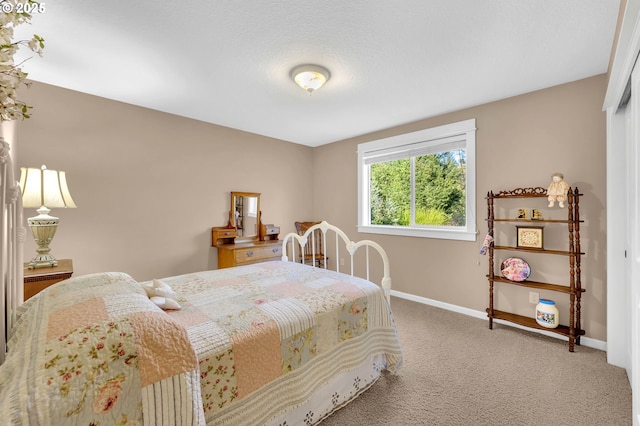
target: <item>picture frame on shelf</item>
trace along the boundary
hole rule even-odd
[[[543,227],[539,226],[516,226],[517,230],[517,242],[516,247],[521,248],[526,248],[543,249]]]

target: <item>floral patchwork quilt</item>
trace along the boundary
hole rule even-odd
[[[199,390],[198,361],[184,328],[149,300],[143,288],[128,275],[119,273],[103,273],[74,278],[51,287],[23,304],[9,344],[8,356],[0,370],[0,418],[3,424],[20,425],[168,425],[202,425],[204,420]]]
[[[268,423],[305,404],[317,389],[349,372],[355,374],[375,358],[375,370],[395,371],[401,365],[402,355],[389,305],[380,288],[367,280],[291,262],[274,261],[234,268],[194,273],[160,279],[172,291],[179,310],[161,309],[145,291],[150,283],[138,283],[125,273],[101,273],[72,278],[48,288],[21,306],[17,323],[12,332],[6,361],[0,368],[0,419],[14,425],[256,425]],[[308,425],[319,422],[313,413],[305,414]],[[332,393],[337,405],[342,396]]]
[[[261,424],[306,400],[316,388],[342,372],[354,369],[373,356],[382,355],[384,368],[393,372],[399,367],[402,357],[394,323],[387,301],[380,287],[360,278],[296,263],[275,261],[219,270],[201,272],[163,279],[178,295],[181,310],[168,311],[171,318],[185,327],[198,357],[203,407],[207,424],[251,425]]]

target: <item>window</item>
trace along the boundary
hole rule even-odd
[[[248,206],[247,207],[248,211],[247,216],[252,217],[257,217],[258,214],[257,209],[257,202],[258,198],[256,197],[247,197],[248,202]]]
[[[370,142],[358,145],[358,232],[476,241],[475,210],[475,118],[460,122]]]

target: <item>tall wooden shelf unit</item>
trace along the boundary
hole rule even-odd
[[[489,321],[489,328],[493,329],[493,319],[499,319],[515,323],[524,326],[553,332],[568,337],[569,343],[569,351],[573,353],[575,344],[580,345],[580,336],[586,333],[581,327],[581,296],[584,291],[581,280],[581,258],[582,254],[580,244],[580,227],[579,202],[581,195],[577,188],[569,189],[566,202],[567,220],[536,219],[496,218],[494,214],[494,202],[503,199],[528,198],[542,198],[546,203],[547,197],[547,189],[540,187],[534,188],[518,188],[511,191],[502,191],[496,194],[489,192],[486,197],[488,213],[487,218],[489,235],[495,238],[494,232],[496,223],[505,222],[509,223],[566,224],[568,228],[568,250],[559,250],[527,248],[497,245],[495,239],[489,244],[489,272],[487,276],[489,283],[489,306],[487,310]],[[570,300],[569,307],[569,325],[560,325],[556,328],[546,328],[539,325],[532,316],[528,317],[494,309],[494,289],[495,283],[507,284],[552,291],[568,295]],[[495,265],[494,250],[517,251],[523,251],[540,255],[554,255],[567,256],[569,260],[569,285],[564,285],[526,280],[519,282],[509,280],[503,277],[500,272],[500,265]],[[544,232],[560,232],[556,226],[556,230],[550,230]],[[561,321],[564,315],[560,315]]]

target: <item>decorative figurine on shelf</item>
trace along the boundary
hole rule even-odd
[[[487,251],[490,246],[491,242],[495,241],[494,240],[492,235],[491,234],[487,234],[483,242],[482,246],[480,250],[480,254],[485,255],[486,255]]]
[[[554,173],[552,176],[552,180],[547,191],[548,199],[549,202],[548,207],[553,207],[555,202],[557,201],[560,208],[564,208],[564,200],[565,202],[569,186],[565,181],[562,173]]]

